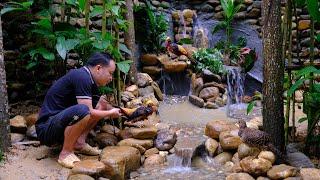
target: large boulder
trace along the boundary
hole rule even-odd
[[[198,97],[194,95],[190,95],[189,98],[190,103],[192,103],[192,104],[201,108],[204,107],[205,102],[204,101],[203,99]]]
[[[87,159],[88,160],[83,160],[79,162],[75,163],[75,165],[72,169],[71,172],[74,174],[83,174],[91,176],[99,176],[103,172],[105,168],[105,164],[97,160],[93,160]]]
[[[135,145],[139,145],[145,148],[146,149],[151,149],[149,148],[153,147],[153,141],[149,139],[150,140],[143,140],[131,138],[126,139],[122,140],[117,144],[120,146],[130,146],[134,147]]]
[[[67,180],[93,180],[95,179],[90,176],[83,174],[73,174],[69,176],[68,176]]]
[[[166,159],[162,156],[158,154],[154,154],[150,156],[145,159],[144,164],[144,168],[149,168],[159,166],[164,164],[165,160]]]
[[[117,137],[111,134],[107,133],[99,133],[94,139],[98,144],[100,148],[103,148],[107,146],[113,146],[117,145],[118,142]]]
[[[320,169],[314,168],[302,168],[300,171],[300,173],[302,180],[319,180],[320,178]]]
[[[131,171],[138,169],[140,166],[140,162],[141,156],[139,151],[135,148],[128,146],[109,146],[105,148],[104,148],[101,154],[100,155],[100,161],[103,162],[106,166],[104,174],[105,177],[113,179],[125,179],[125,173],[129,173]]]
[[[205,129],[205,135],[206,135],[214,139],[218,139],[221,132],[225,131],[229,131],[238,129],[238,127],[236,125],[229,121],[225,120],[214,120],[207,123]]]
[[[27,124],[25,118],[22,116],[18,115],[14,117],[15,118],[10,119],[10,129],[12,133],[19,133],[23,134],[26,133],[27,129]]]
[[[148,149],[144,154],[145,157],[147,158],[151,156],[152,155],[160,153],[158,152],[160,151],[156,148],[150,148],[152,149]]]
[[[209,156],[213,157],[216,152],[216,151],[219,146],[219,144],[215,139],[209,138],[205,141],[205,146],[206,150],[209,154]]]
[[[128,102],[134,99],[135,99],[134,93],[133,95],[132,93],[128,91],[123,91],[125,92],[121,92],[121,101],[124,102]]]
[[[228,152],[223,152],[219,154],[213,158],[213,160],[215,163],[223,165],[227,162],[232,160],[232,154]]]
[[[185,70],[187,68],[188,64],[186,62],[182,61],[166,61],[162,64],[163,66],[165,71],[170,73],[175,72],[181,72]]]
[[[155,127],[147,127],[143,128],[130,128],[130,131],[133,137],[133,138],[140,139],[153,139],[157,134],[157,128]]]
[[[144,65],[153,66],[151,65],[156,65],[159,61],[157,55],[151,54],[145,54],[141,56],[141,61]]]
[[[289,177],[293,177],[296,176],[297,172],[297,169],[294,167],[283,164],[281,164],[279,165],[273,166],[267,173],[268,177],[272,179],[284,179]]]
[[[262,158],[259,158],[257,159],[251,156],[248,156],[240,161],[240,165],[243,170],[243,171],[255,176],[264,175],[267,173],[267,172],[272,166],[271,162]]]
[[[286,158],[286,163],[294,167],[301,168],[314,168],[314,165],[308,156],[301,152],[296,152],[292,153],[287,153]]]
[[[212,81],[217,83],[221,83],[221,78],[220,76],[213,73],[209,70],[205,69],[204,71],[203,69],[202,76],[203,78],[206,83],[208,82],[212,82]]]
[[[259,155],[260,151],[260,149],[255,147],[251,147],[244,143],[243,143],[239,145],[238,149],[237,153],[238,152],[239,159],[242,159],[246,157],[251,156],[255,157]]]
[[[203,88],[210,87],[217,87],[218,88],[220,93],[224,94],[226,90],[224,86],[223,85],[216,82],[208,82],[210,83],[205,83],[203,86]]]
[[[238,130],[234,130],[232,131],[225,131],[220,133],[219,137],[219,141],[223,150],[230,150],[237,149],[240,144],[242,143],[241,139],[238,135]]]
[[[275,154],[273,152],[269,151],[261,151],[258,156],[258,158],[262,158],[267,160],[271,162],[273,164],[275,162],[276,158]]]
[[[156,82],[153,81],[151,84],[152,88],[153,86],[154,92],[154,93],[157,99],[161,101],[163,100],[163,95],[161,90],[159,86]]]
[[[254,178],[250,175],[247,173],[233,173],[229,175],[226,177],[226,180],[254,180]]]
[[[219,89],[216,87],[208,87],[203,89],[202,89],[199,94],[199,97],[203,99],[215,98],[219,97],[220,93],[219,95]]]
[[[154,90],[152,86],[148,86],[144,88],[139,88],[138,93],[139,91],[139,96],[143,96],[141,97],[149,95],[154,93]]]
[[[125,90],[132,93],[133,95],[138,96],[138,86],[136,85],[130,85],[132,86],[128,86]]]
[[[144,73],[137,73],[137,75],[136,80],[137,80],[136,84],[140,87],[145,87],[150,85],[153,80],[152,79],[148,74]]]
[[[120,132],[119,128],[115,127],[117,126],[108,125],[110,124],[106,124],[99,130],[104,133],[108,133],[111,134],[116,135]]]
[[[177,141],[177,137],[176,133],[166,129],[161,129],[163,130],[159,130],[155,140],[154,142],[155,146],[158,150],[163,151],[169,150],[173,148]]]
[[[162,69],[163,68],[161,68],[157,66],[145,66],[142,68],[142,72],[147,73],[147,74],[155,76],[160,74]]]

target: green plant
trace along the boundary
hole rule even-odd
[[[232,43],[231,42],[231,37],[233,29],[232,28],[232,22],[236,13],[240,10],[241,5],[243,1],[243,0],[237,3],[235,0],[220,0],[221,5],[223,9],[224,16],[224,20],[217,24],[213,29],[212,33],[215,33],[223,29],[225,29],[226,35],[226,40],[224,44],[224,56],[226,65],[230,65],[230,59],[229,57],[231,52],[230,51]]]
[[[146,0],[147,7],[145,8],[136,8],[136,12],[135,13],[137,18],[135,20],[136,35],[138,40],[140,40],[144,52],[156,53],[158,54],[164,51],[164,47],[162,45],[164,41],[166,36],[166,32],[168,28],[168,23],[165,18],[165,17],[162,13],[160,14],[156,14],[151,8],[150,2]]]
[[[199,72],[200,71],[204,71],[202,70],[207,69],[211,71],[212,73],[219,74],[223,73],[224,71],[222,60],[222,55],[219,50],[215,49],[199,49],[198,51],[193,54],[193,58],[194,58],[196,62],[194,66],[195,70]]]
[[[0,15],[1,15],[11,12],[16,11],[18,12],[25,11],[29,10],[33,3],[33,0],[26,0],[28,1],[20,2],[13,2],[15,1],[8,2],[4,4],[4,8],[2,10],[1,8]]]
[[[248,103],[247,108],[247,115],[249,115],[253,110],[257,100],[262,100],[262,94],[260,92],[256,91],[254,94],[253,99],[252,101]]]

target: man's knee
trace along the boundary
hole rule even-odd
[[[74,114],[72,118],[74,119],[70,122],[70,125],[72,125],[79,121],[80,120],[84,119],[85,118],[90,118],[90,110],[88,106],[83,104],[78,104],[74,106],[73,107]]]

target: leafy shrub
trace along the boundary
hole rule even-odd
[[[147,7],[145,8],[136,8],[135,17],[135,29],[137,40],[139,40],[142,45],[143,51],[145,52],[156,53],[158,54],[164,51],[164,47],[162,45],[164,41],[166,36],[166,32],[168,28],[168,23],[165,18],[166,17],[162,14],[156,14],[151,8],[150,2],[146,1],[147,3]]]
[[[194,67],[198,72],[201,71],[203,71],[205,69],[210,70],[212,73],[219,74],[223,73],[224,71],[222,60],[223,57],[219,50],[215,49],[199,49],[198,51],[193,54],[193,57],[196,61],[196,63]]]

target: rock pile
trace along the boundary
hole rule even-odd
[[[214,74],[208,70],[204,70],[200,75],[193,74],[191,79],[192,89],[192,95],[189,96],[189,101],[193,104],[197,106],[203,108],[201,107],[212,109],[217,109],[217,108],[225,106],[225,105],[227,101],[227,97],[225,87],[222,83],[222,80],[220,75]]]
[[[212,157],[214,162],[218,164],[223,165],[227,173],[227,180],[243,179],[243,180],[259,178],[260,179],[278,179],[293,178],[293,177],[305,179],[307,177],[302,173],[311,170],[317,178],[319,178],[320,169],[311,168],[304,168],[296,167],[284,164],[275,165],[276,157],[271,151],[267,151],[255,147],[251,147],[244,143],[238,135],[239,128],[232,122],[220,120],[216,120],[208,123],[205,128],[205,133],[209,138],[205,141],[205,146],[207,154]],[[262,125],[262,121],[255,118],[246,123],[253,128],[257,128]]]

